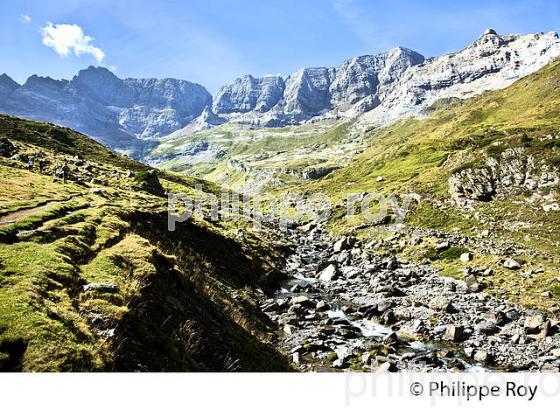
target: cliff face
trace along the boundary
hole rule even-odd
[[[487,30],[479,39],[459,52],[429,59],[411,50],[400,47],[383,53],[352,58],[337,67],[302,68],[284,79],[278,75],[259,78],[247,75],[220,89],[213,98],[202,86],[187,81],[174,79],[120,79],[107,69],[91,67],[81,71],[71,81],[31,76],[22,87],[6,75],[0,76],[0,112],[68,126],[88,134],[112,148],[135,153],[139,158],[158,139],[177,131],[181,134],[189,134],[227,122],[273,127],[277,127],[324,119],[337,120],[358,117],[361,125],[386,124],[402,116],[417,115],[437,100],[445,98],[467,98],[486,91],[505,88],[518,79],[539,69],[560,55],[560,41],[557,33],[522,35],[499,35],[493,30]]]
[[[133,150],[144,145],[141,140],[163,136],[183,127],[201,114],[205,107],[211,104],[211,97],[204,87],[183,80],[169,79],[120,79],[108,70],[100,67],[91,67],[81,71],[71,81],[32,76],[21,86],[5,75],[0,80],[0,111],[10,114],[55,123],[73,128],[92,136],[108,146],[123,150]]]
[[[288,76],[284,81],[279,76],[255,79],[251,76],[245,76],[222,88],[214,98],[213,109],[218,114],[225,114],[230,121],[272,126],[279,126],[303,122],[316,116],[352,110],[356,112],[363,112],[377,106],[380,94],[400,77],[408,67],[424,62],[424,57],[413,51],[401,47],[376,55],[368,55],[350,59],[337,68],[329,67],[303,68]]]
[[[403,116],[416,115],[440,98],[467,98],[489,90],[505,88],[518,79],[539,69],[560,55],[560,42],[557,33],[522,35],[499,35],[493,30],[489,29],[471,45],[456,53],[428,59],[411,50],[400,47],[383,53],[352,58],[337,67],[303,68],[287,77],[282,88],[282,78],[276,77],[256,79],[248,75],[221,89],[214,98],[214,112],[226,115],[230,122],[269,126],[279,126],[302,123],[314,118],[342,119],[361,115],[360,122],[365,125],[373,123],[385,124]],[[262,86],[271,82],[274,78],[275,88]],[[256,104],[263,99],[267,103]]]
[[[501,36],[493,30],[489,29],[471,45],[456,53],[426,60],[423,64],[417,65],[406,70],[396,83],[385,92],[381,99],[381,104],[375,109],[363,116],[361,123],[386,123],[403,116],[418,114],[423,109],[439,99],[452,97],[467,98],[480,94],[485,91],[505,88],[518,79],[536,71],[560,55],[560,40],[557,33]]]
[[[278,76],[273,76],[261,78],[255,78],[250,75],[244,77],[236,80],[232,83],[221,88],[217,93],[213,101],[213,111],[217,114],[226,114],[234,112],[246,112],[250,111],[265,112],[271,109],[282,97],[285,86],[283,79]]]

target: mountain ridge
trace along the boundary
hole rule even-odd
[[[366,128],[386,124],[405,116],[417,116],[432,103],[441,98],[467,98],[484,91],[504,88],[516,80],[539,69],[560,54],[560,41],[556,32],[521,35],[498,35],[495,30],[488,29],[470,45],[454,53],[427,58],[412,50],[400,46],[382,53],[352,57],[336,67],[312,67],[302,68],[285,77],[279,75],[260,77],[247,74],[222,87],[212,96],[202,85],[172,78],[156,79],[119,78],[106,68],[91,66],[81,71],[70,80],[59,80],[33,75],[21,86],[6,75],[0,76],[0,112],[70,127],[85,133],[117,151],[126,153],[141,159],[164,137],[172,134],[189,135],[227,122],[259,127],[281,127],[325,120],[336,121],[358,118],[358,124]]]

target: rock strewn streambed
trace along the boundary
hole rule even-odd
[[[523,370],[560,370],[560,334],[556,333],[556,323],[551,322],[543,312],[529,311],[481,292],[471,283],[440,276],[428,265],[418,265],[398,260],[392,256],[380,257],[368,253],[368,245],[349,237],[334,243],[320,228],[309,225],[288,232],[296,247],[295,252],[286,263],[285,272],[288,277],[276,294],[261,303],[261,308],[281,327],[280,348],[291,355],[295,366],[301,370],[351,369],[356,370],[379,369],[389,371],[416,369],[431,371],[497,369],[516,371]]]

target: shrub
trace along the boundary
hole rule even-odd
[[[437,250],[433,249],[428,250],[424,255],[427,258],[431,260],[454,260],[459,258],[461,254],[468,252],[468,248],[462,247],[453,246],[446,249],[438,252]]]

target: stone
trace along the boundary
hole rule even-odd
[[[380,372],[396,372],[397,370],[397,368],[395,364],[391,362],[387,361],[379,365],[378,370]]]
[[[395,323],[396,323],[396,318],[394,314],[391,310],[387,310],[382,316],[381,315],[380,322],[385,325],[391,325]]]
[[[474,352],[474,348],[470,347],[467,347],[463,349],[465,354],[468,358],[473,358]]]
[[[484,314],[483,317],[487,320],[493,323],[498,326],[500,326],[504,325],[507,321],[508,320],[506,314],[505,314],[501,311],[495,311],[497,312],[492,312]]]
[[[382,182],[384,181],[384,177],[380,176],[379,175],[376,179],[376,182]]]
[[[292,298],[291,301],[292,304],[300,304],[302,305],[307,303],[310,299],[309,297],[304,295],[300,295]]]
[[[419,244],[422,243],[422,238],[418,236],[414,236],[409,240],[409,244],[414,246]]]
[[[531,335],[535,339],[543,339],[548,336],[551,330],[551,323],[549,320],[545,319],[544,315],[540,315],[536,314],[538,315],[529,316],[525,319],[524,326],[524,330],[526,334]]]
[[[300,353],[298,352],[296,352],[292,354],[292,362],[297,365],[301,364],[300,363]]]
[[[394,332],[390,332],[390,333],[383,337],[383,344],[387,346],[390,346],[398,344],[399,340],[397,334]]]
[[[386,311],[393,307],[393,305],[394,305],[392,301],[388,299],[384,299],[377,303],[377,311],[379,314],[383,314]]]
[[[442,296],[438,296],[430,300],[428,305],[431,309],[441,311],[448,312],[452,312],[453,308],[453,307],[450,301],[446,298]]]
[[[15,153],[16,152],[16,148],[15,146],[9,139],[5,138],[0,138],[0,156],[8,158],[12,157]]]
[[[484,364],[489,364],[491,363],[493,359],[491,354],[483,350],[477,350],[474,355],[473,357],[475,361]]]
[[[333,245],[333,251],[336,253],[342,252],[341,251],[350,249],[354,245],[356,241],[354,237],[345,237],[340,239]]]
[[[523,265],[524,263],[525,262],[519,259],[509,258],[503,262],[503,266],[508,269],[512,270],[516,270],[521,268]]]
[[[478,292],[481,288],[481,284],[473,274],[469,274],[465,279],[465,284],[466,284],[469,291],[474,292]]]
[[[438,243],[435,248],[436,251],[442,251],[447,249],[451,246],[450,245],[448,241],[443,241]]]
[[[542,329],[545,323],[545,319],[544,315],[537,314],[532,316],[527,316],[524,323],[524,329],[527,334],[534,334],[539,333]]]
[[[499,328],[493,323],[489,321],[484,321],[475,325],[475,330],[483,334],[487,335],[491,335],[495,334],[499,332]]]
[[[85,292],[92,291],[90,292],[105,293],[116,293],[119,291],[119,287],[115,284],[112,282],[103,282],[99,283],[94,283],[88,284],[83,286],[83,291]]]
[[[329,282],[336,278],[338,274],[338,272],[337,267],[333,264],[329,264],[324,270],[320,272],[319,277],[320,280],[324,282]]]
[[[457,343],[461,341],[463,337],[464,332],[464,328],[465,327],[456,325],[450,324],[448,325],[447,325],[445,333],[443,338],[446,340]]]
[[[466,263],[467,263],[473,260],[473,256],[472,253],[468,252],[467,252],[460,254],[460,258],[461,262]]]
[[[326,302],[322,300],[321,300],[317,302],[315,309],[318,311],[323,311],[328,310],[328,306]]]

